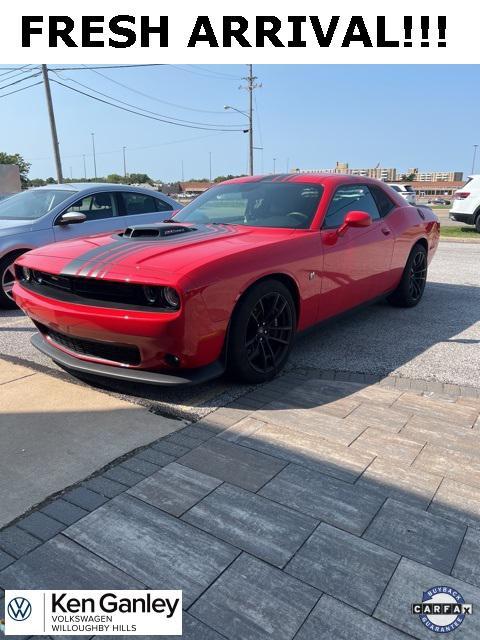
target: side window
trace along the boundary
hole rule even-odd
[[[374,198],[381,217],[384,217],[396,206],[381,187],[370,187],[370,190]]]
[[[363,211],[367,213],[375,220],[380,218],[380,214],[374,199],[367,186],[354,184],[342,186],[337,189],[329,206],[323,224],[323,228],[328,229],[337,228],[342,224],[347,213],[351,211]]]
[[[157,198],[144,194],[131,192],[133,193],[121,193],[121,197],[123,202],[123,215],[132,215],[149,213],[153,213],[157,211],[167,211],[172,209],[168,204],[162,201],[158,201]]]
[[[173,208],[170,204],[163,200],[159,198],[154,198],[156,205],[156,210],[161,212],[166,211],[171,211],[174,209]]]
[[[73,212],[80,212],[87,216],[87,221],[99,220],[116,216],[113,195],[110,193],[101,193],[89,195],[79,200],[69,207],[64,213]]]

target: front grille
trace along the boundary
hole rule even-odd
[[[27,282],[23,276],[21,267],[16,267],[16,274],[23,287],[50,298],[78,304],[89,304],[102,307],[169,312],[178,311],[165,304],[163,296],[159,294],[157,303],[148,303],[143,285],[125,282],[118,282],[84,277],[56,275],[33,269],[31,280]],[[164,287],[156,287],[160,292]]]
[[[140,364],[140,354],[137,347],[99,342],[71,336],[55,331],[43,325],[38,325],[39,330],[57,344],[72,352],[88,357],[92,357],[122,364],[126,364],[136,366]]]

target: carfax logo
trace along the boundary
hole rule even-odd
[[[466,615],[472,614],[472,604],[467,604],[461,594],[453,588],[446,586],[435,586],[423,592],[422,601],[421,603],[412,604],[412,614],[418,615],[422,624],[430,630],[437,633],[446,633],[456,630],[463,622]]]
[[[30,602],[26,598],[20,597],[15,597],[8,603],[7,610],[9,616],[14,620],[19,621],[23,621],[27,620],[30,616],[32,611],[32,607]]]

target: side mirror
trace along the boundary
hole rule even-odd
[[[87,219],[86,215],[80,212],[69,212],[63,214],[58,220],[58,224],[63,225],[77,224],[85,222]]]
[[[337,235],[342,236],[346,232],[349,227],[366,227],[372,224],[372,220],[371,216],[367,213],[362,211],[351,211],[345,215],[343,224],[339,227],[337,231]]]

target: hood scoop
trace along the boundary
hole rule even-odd
[[[195,227],[172,223],[160,223],[155,225],[137,225],[128,227],[121,235],[124,238],[135,240],[162,238],[166,238],[196,231]]]

